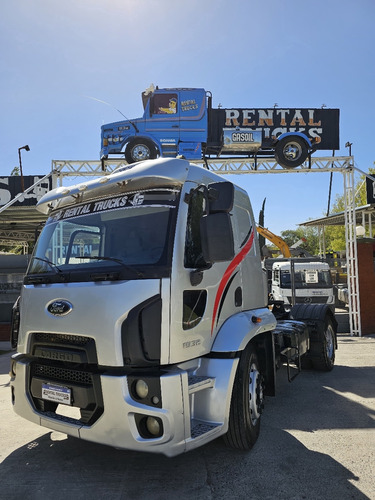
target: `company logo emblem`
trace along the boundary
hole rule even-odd
[[[68,301],[58,299],[60,300],[55,300],[51,302],[47,305],[47,311],[51,314],[55,316],[63,316],[68,314],[72,311],[73,307],[71,303]]]
[[[305,297],[304,299],[304,303],[312,303],[312,298],[310,297]]]

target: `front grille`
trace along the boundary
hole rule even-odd
[[[49,333],[35,332],[30,335],[30,353],[38,358],[38,350],[45,348],[50,348],[58,350],[62,353],[65,349],[67,353],[76,354],[74,362],[86,363],[94,365],[97,365],[97,356],[95,343],[94,339],[86,336],[82,336],[74,334],[65,334]],[[62,358],[59,360],[63,361],[65,359]],[[68,361],[69,357],[65,360]]]
[[[29,381],[28,390],[36,410],[41,414],[61,421],[84,425],[92,425],[102,414],[104,410],[100,376],[98,365],[95,342],[94,338],[72,334],[62,334],[35,332],[30,335],[30,351],[33,358],[28,375]],[[59,414],[59,402],[47,400],[43,398],[43,386],[46,382],[62,386],[70,389],[72,406],[80,409],[81,417],[79,421],[68,417],[64,417]]]
[[[302,297],[296,296],[295,299],[295,303],[298,304],[302,303],[309,304],[323,304],[327,303],[327,296],[316,296]],[[292,304],[292,298],[293,297],[289,296],[287,298],[290,304],[291,302]]]
[[[33,333],[33,339],[34,343],[46,343],[50,344],[51,343],[68,344],[74,346],[83,346],[89,343],[91,339],[88,337],[76,335],[63,334],[43,333]]]
[[[40,378],[51,379],[66,383],[76,383],[86,385],[92,385],[93,383],[92,375],[91,373],[79,370],[66,369],[61,367],[34,363],[32,366],[32,375]]]

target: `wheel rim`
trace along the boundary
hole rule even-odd
[[[132,157],[133,157],[135,161],[145,160],[150,158],[150,150],[147,146],[143,144],[140,144],[135,146],[132,150]]]
[[[254,426],[260,417],[262,412],[264,395],[263,392],[263,387],[261,375],[257,368],[257,366],[253,363],[251,366],[249,376],[249,408],[250,418]]]
[[[295,161],[299,159],[301,157],[302,153],[302,147],[296,142],[289,142],[284,146],[283,150],[283,154],[287,159],[291,161]]]
[[[326,342],[325,341],[326,347],[326,353],[328,358],[331,359],[333,358],[335,346],[334,348],[334,336],[333,329],[331,325],[328,325],[328,326],[325,332],[325,336]]]

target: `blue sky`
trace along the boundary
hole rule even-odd
[[[92,96],[110,103],[132,119],[142,114],[141,92],[152,83],[161,87],[203,87],[212,92],[214,107],[220,103],[225,107],[272,107],[276,102],[281,107],[322,107],[340,108],[340,150],[335,155],[346,155],[345,142],[351,141],[356,166],[367,173],[375,161],[373,125],[374,106],[375,0],[317,0],[310,2],[291,0],[199,0],[63,0],[3,0],[0,5],[0,175],[8,175],[18,163],[18,148],[28,143],[31,150],[22,154],[24,174],[44,174],[50,172],[52,159],[87,160],[99,159],[101,124],[122,119],[115,110],[84,96]],[[275,233],[296,228],[298,223],[324,215],[327,209],[329,173],[250,175],[232,176],[233,180],[248,191],[257,218],[263,199],[267,197],[265,225]],[[333,175],[333,198],[344,191],[342,174]]]

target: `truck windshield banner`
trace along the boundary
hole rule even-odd
[[[56,212],[47,220],[47,224],[80,216],[126,208],[132,208],[142,206],[155,206],[176,207],[177,191],[155,191],[123,193],[123,194],[102,199],[91,201],[74,206],[68,207]]]

